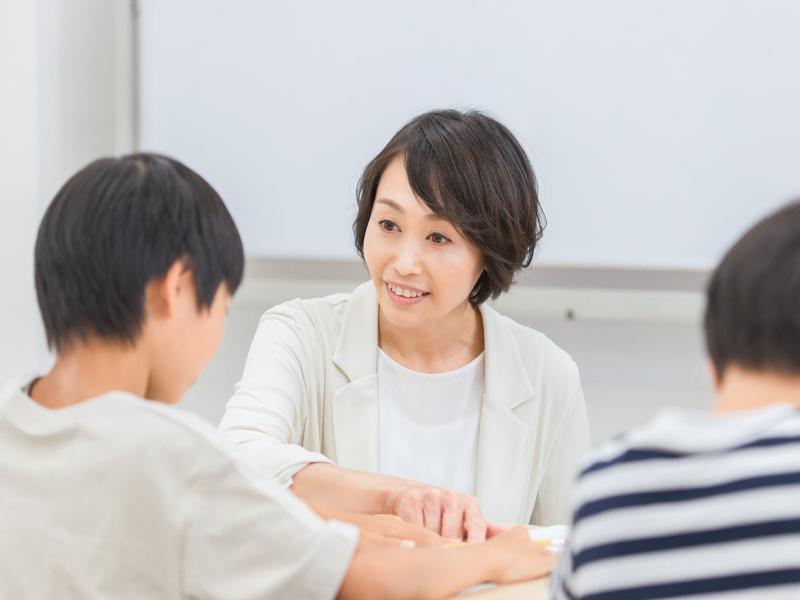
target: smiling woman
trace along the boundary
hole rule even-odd
[[[588,423],[577,369],[571,358],[543,335],[496,313],[485,301],[509,290],[515,273],[530,262],[544,226],[533,171],[522,148],[506,127],[482,113],[447,110],[425,113],[408,122],[365,169],[358,188],[358,213],[353,227],[356,247],[372,278],[353,292],[317,299],[292,301],[268,310],[261,319],[242,377],[227,407],[220,429],[256,463],[310,501],[357,513],[391,513],[450,538],[482,539],[488,530],[486,520],[547,524],[568,521],[568,490],[581,454],[588,448]]]
[[[392,336],[402,345],[403,336],[391,334],[397,327],[416,331],[412,344],[428,356],[422,358],[416,350],[403,363],[418,357],[424,362],[459,362],[465,357],[443,356],[440,351],[472,354],[482,351],[482,336],[477,335],[479,315],[468,299],[485,269],[481,251],[459,233],[454,224],[437,215],[415,194],[406,174],[404,155],[397,154],[391,161],[380,178],[375,200],[363,238],[357,242],[371,276],[381,307],[379,314],[380,347],[385,350]],[[420,370],[436,372],[447,369],[447,365],[424,364]],[[453,344],[453,335],[464,338],[467,344]],[[389,354],[403,354],[401,347]]]

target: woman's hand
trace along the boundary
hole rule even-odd
[[[321,502],[313,501],[307,501],[308,505],[320,516],[325,519],[332,519],[353,524],[359,527],[361,534],[360,540],[362,544],[376,546],[409,546],[416,547],[441,545],[443,541],[439,535],[422,527],[405,521],[397,516],[388,514],[365,514],[346,511]]]
[[[492,580],[497,583],[510,583],[544,576],[552,571],[556,557],[539,542],[531,540],[527,528],[523,526],[516,526],[493,537],[486,543],[487,547],[491,546],[491,556],[497,560],[496,573]]]
[[[482,516],[478,502],[475,497],[435,487],[413,487],[399,490],[391,497],[388,508],[391,513],[410,523],[439,534],[446,540],[466,540],[472,542],[481,542],[487,538],[487,524]]]

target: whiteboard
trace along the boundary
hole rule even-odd
[[[539,180],[541,200],[549,223],[536,260],[555,265],[705,268],[714,264],[725,249],[753,220],[800,193],[800,3],[795,0],[503,0],[312,1],[214,0],[139,0],[139,105],[140,147],[177,156],[208,178],[227,202],[242,233],[249,257],[341,258],[354,256],[351,228],[355,204],[355,186],[362,169],[408,118],[436,106],[484,109],[508,125],[526,147]]]

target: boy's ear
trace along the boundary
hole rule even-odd
[[[185,294],[191,292],[191,271],[184,261],[179,259],[173,263],[162,277],[151,280],[148,284],[146,290],[146,312],[154,318],[169,318],[176,312],[179,302]]]

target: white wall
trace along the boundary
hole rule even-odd
[[[0,60],[2,64],[2,109],[0,113],[0,252],[0,269],[3,275],[0,285],[0,380],[20,371],[42,369],[49,361],[38,311],[33,283],[33,249],[38,223],[46,205],[68,176],[86,163],[98,157],[127,150],[130,146],[132,123],[131,63],[129,2],[124,0],[5,0],[0,3]]]
[[[710,268],[750,221],[800,193],[796,156],[800,127],[800,35],[800,2],[793,0],[435,0],[316,2],[298,1],[141,0],[142,146],[176,154],[202,172],[219,189],[240,225],[248,255],[266,257],[354,257],[350,232],[358,174],[403,122],[419,112],[438,107],[479,107],[494,114],[516,132],[533,160],[549,225],[538,254],[543,262],[565,265]]]
[[[64,178],[81,165],[97,156],[127,151],[131,145],[134,118],[130,90],[130,25],[127,0],[6,0],[0,3],[0,65],[5,76],[0,82],[3,101],[0,113],[0,270],[0,377],[39,366],[47,360],[33,287],[32,256],[35,233],[42,210]],[[673,323],[641,321],[624,322],[595,318],[566,321],[556,318],[550,308],[539,306],[540,314],[511,314],[521,321],[541,329],[572,354],[580,366],[596,442],[650,415],[662,403],[708,406],[712,397],[703,366],[703,353],[696,321],[687,318]],[[272,303],[300,295],[315,295],[351,289],[356,281],[331,282],[328,289],[307,289],[300,286],[249,277],[232,307],[223,347],[187,397],[184,406],[216,423],[239,375],[260,314]],[[528,303],[507,303],[505,311]],[[681,314],[695,314],[694,303]]]
[[[44,353],[33,285],[33,245],[39,213],[38,184],[38,133],[37,110],[38,88],[38,11],[36,2],[15,0],[0,3],[0,89],[2,108],[0,112],[0,234],[0,308],[0,381],[17,372],[35,367],[42,358]]]
[[[45,205],[68,177],[88,162],[100,157],[130,151],[133,124],[130,112],[132,104],[132,62],[130,0],[39,0],[39,101],[40,155],[39,180],[41,184],[41,197]]]

